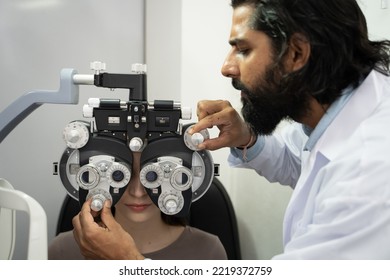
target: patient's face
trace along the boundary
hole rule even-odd
[[[116,205],[116,215],[120,215],[128,220],[132,222],[140,223],[155,220],[161,220],[161,214],[160,210],[152,201],[145,190],[140,181],[140,161],[141,153],[133,153],[133,162],[131,179],[128,185],[126,190],[119,201]]]

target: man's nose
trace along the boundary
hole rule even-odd
[[[239,75],[239,68],[236,60],[231,50],[227,56],[222,66],[221,71],[222,75],[223,75],[226,77],[233,78],[237,78]]]

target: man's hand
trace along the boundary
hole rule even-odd
[[[219,130],[219,136],[216,138],[206,140],[198,146],[201,149],[214,150],[225,147],[243,147],[247,145],[251,139],[251,130],[235,109],[231,105],[228,101],[218,100],[213,101],[209,100],[198,101],[197,109],[198,123],[193,126],[191,134],[195,133],[207,128],[212,128],[213,126],[217,126]]]
[[[90,207],[91,203],[91,200],[87,200],[84,204],[79,214],[74,217],[72,221],[74,228],[73,232],[75,239],[79,246],[82,254],[87,259],[112,259],[116,260],[123,259],[145,259],[138,250],[133,239],[115,220],[111,212],[110,204],[107,200],[100,214],[101,221],[97,223],[94,217],[97,213],[93,212]]]

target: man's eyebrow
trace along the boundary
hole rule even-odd
[[[232,46],[237,46],[235,45],[241,44],[246,42],[246,40],[238,38],[234,38],[229,40],[229,44]]]

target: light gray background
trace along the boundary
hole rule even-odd
[[[0,111],[22,94],[37,89],[58,89],[60,69],[65,68],[73,68],[83,74],[91,74],[89,67],[90,62],[96,60],[106,61],[108,70],[120,73],[130,73],[131,64],[137,62],[144,63],[144,0],[113,0],[107,1],[83,0],[0,0]],[[66,191],[61,185],[59,177],[52,175],[52,163],[59,160],[65,147],[62,138],[62,130],[67,123],[73,120],[82,118],[82,107],[89,97],[109,96],[114,94],[108,90],[85,86],[80,86],[80,105],[42,105],[20,124],[0,145],[0,177],[7,179],[16,189],[24,191],[40,202],[46,211],[48,219],[48,236],[50,240],[54,235],[60,207]],[[19,214],[23,222],[17,223],[17,238],[14,259],[24,259],[26,252],[25,247],[27,226],[24,214]],[[124,98],[128,98],[128,93],[118,93]]]

